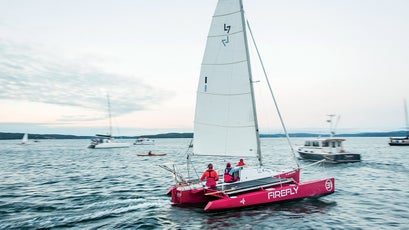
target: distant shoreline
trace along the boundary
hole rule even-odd
[[[392,131],[390,132],[366,132],[347,134],[338,134],[334,136],[338,137],[393,137],[406,136],[406,131]],[[127,139],[146,138],[158,139],[163,138],[193,138],[193,133],[165,133],[163,134],[148,135],[134,136],[115,136],[115,138]],[[29,139],[91,139],[95,137],[95,136],[64,135],[64,134],[28,134]],[[0,132],[0,140],[12,140],[21,139],[25,133],[14,133]],[[292,137],[328,137],[328,134],[306,133],[290,133],[289,136]],[[282,138],[286,136],[283,134],[260,134],[260,138],[264,138],[268,137],[273,138]]]

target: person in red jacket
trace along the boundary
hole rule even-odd
[[[245,164],[243,159],[239,159],[241,160],[238,162],[236,166],[244,166]]]
[[[210,188],[215,188],[216,186],[216,181],[220,180],[219,179],[218,173],[214,170],[213,169],[213,165],[210,163],[208,166],[208,168],[203,174],[200,179],[200,181],[204,181],[202,180],[206,179],[206,186]]]
[[[235,182],[235,181],[239,180],[238,175],[238,171],[241,169],[236,168],[232,168],[230,163],[227,163],[226,166],[223,178],[224,178],[224,182],[227,183]]]
[[[231,164],[229,163],[227,163],[226,166],[223,178],[224,178],[224,182],[229,183],[229,182],[233,182],[233,177],[230,173],[232,169],[231,166]]]

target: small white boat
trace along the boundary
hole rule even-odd
[[[326,163],[344,163],[357,162],[361,161],[360,154],[348,152],[344,150],[343,143],[346,139],[334,137],[335,132],[332,126],[332,119],[334,115],[329,115],[331,119],[327,120],[330,124],[330,138],[319,138],[306,140],[303,146],[298,147],[297,151],[301,158],[308,160],[314,161],[318,161],[325,160]],[[339,115],[338,117],[337,124],[339,120]]]
[[[405,136],[407,137],[391,137],[389,143],[390,146],[409,146],[409,135]]]
[[[405,114],[406,128],[406,133],[407,131],[406,137],[390,137],[389,140],[389,145],[392,146],[409,146],[409,121],[407,107],[406,100],[404,100],[404,110]]]
[[[147,138],[137,138],[133,144],[136,145],[153,145],[155,144],[155,140]]]
[[[88,148],[100,149],[113,148],[126,148],[130,147],[130,143],[120,142],[116,142],[114,138],[110,135],[104,135],[96,134],[97,138],[92,139],[92,140]]]

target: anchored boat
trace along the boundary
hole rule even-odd
[[[324,160],[325,163],[345,163],[360,162],[361,158],[360,154],[348,152],[344,150],[343,143],[346,139],[340,138],[329,137],[331,138],[320,138],[312,140],[306,140],[303,146],[299,147],[297,151],[301,157],[307,160],[315,161],[319,161]]]
[[[111,112],[110,99],[108,94],[107,96],[108,107],[109,123],[109,134],[96,134],[96,138],[92,139],[90,145],[89,143],[88,148],[95,149],[100,149],[119,148],[128,148],[130,147],[130,143],[124,142],[119,142],[114,139],[112,135],[112,123]]]
[[[360,162],[361,158],[360,154],[347,151],[343,148],[343,143],[346,139],[334,137],[336,124],[338,123],[340,116],[338,116],[337,121],[334,128],[332,120],[335,115],[328,115],[329,119],[326,121],[330,123],[330,134],[329,138],[319,138],[306,140],[303,146],[298,147],[297,151],[302,158],[307,160],[316,161],[320,161],[322,160],[326,163],[345,163]]]
[[[148,138],[138,138],[134,141],[133,145],[153,145],[155,144],[155,140]]]
[[[186,177],[179,172],[174,164],[161,165],[161,167],[173,173],[176,183],[169,188],[168,192],[172,197],[172,203],[180,205],[203,205],[205,210],[211,210],[230,209],[297,199],[308,197],[318,197],[333,193],[335,188],[334,178],[327,178],[304,182],[300,181],[300,169],[293,150],[293,156],[298,168],[281,173],[275,173],[263,167],[252,77],[247,38],[247,28],[251,32],[249,25],[244,16],[242,0],[219,0],[212,20],[202,64],[197,93],[196,108],[194,123],[194,144],[192,144],[193,152],[188,154],[187,160],[188,168],[192,165],[192,157],[199,156],[210,156],[207,160],[217,157],[232,157],[236,159],[244,157],[252,157],[258,159],[258,166],[252,168],[248,166],[236,168],[239,180],[232,183],[217,182],[216,187],[207,187],[198,178]],[[271,94],[289,143],[291,145],[288,135],[270,87]]]
[[[389,140],[389,145],[392,146],[409,146],[409,120],[408,116],[407,105],[406,100],[404,100],[404,108],[405,114],[406,128],[405,126],[406,132],[406,137],[390,137]]]

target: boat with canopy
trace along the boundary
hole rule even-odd
[[[325,138],[320,137],[313,139],[308,139],[305,141],[303,146],[298,147],[297,151],[302,158],[306,160],[313,161],[322,161],[326,163],[336,164],[341,163],[352,163],[361,161],[361,156],[359,153],[355,153],[345,150],[343,144],[347,140],[343,138],[335,137],[335,130],[340,118],[338,114],[336,122],[334,127],[333,124],[333,118],[337,115],[331,114],[327,121],[330,125],[330,132],[329,137]]]

